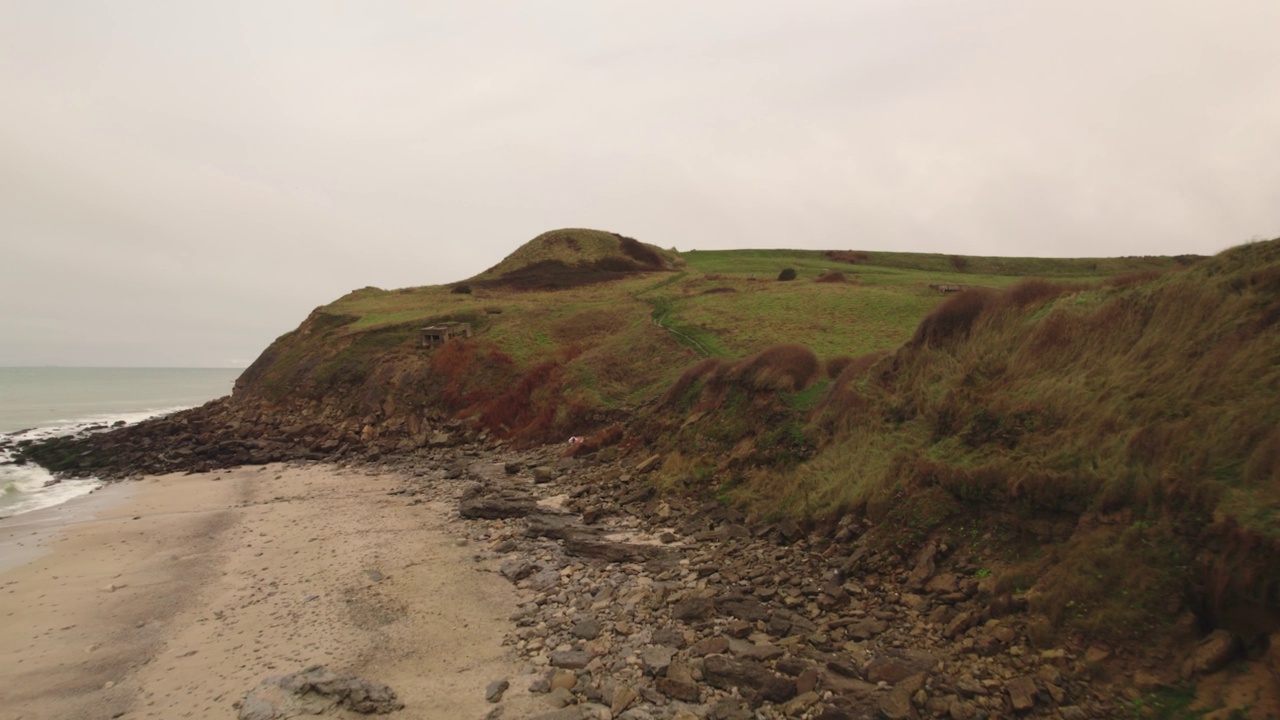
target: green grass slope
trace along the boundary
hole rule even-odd
[[[714,496],[766,517],[792,516],[818,524],[847,512],[866,516],[883,547],[904,552],[930,536],[986,554],[1002,592],[1019,592],[1050,624],[1112,635],[1152,626],[1191,605],[1209,623],[1269,628],[1277,616],[1278,458],[1278,242],[1252,244],[1210,258],[1024,259],[798,250],[690,252],[680,256],[610,233],[566,229],[542,235],[466,285],[356,291],[322,308],[271,346],[237,383],[236,402],[267,412],[291,411],[362,430],[351,440],[405,452],[424,444],[433,421],[462,422],[519,443],[558,441],[569,435],[592,436],[588,450],[610,441],[666,453],[660,480],[668,488]],[[431,350],[417,346],[418,328],[448,320],[471,322],[476,335]],[[969,291],[944,295],[938,285],[963,285]]]
[[[681,411],[697,421],[650,428],[679,461],[669,463],[667,478],[765,513],[820,519],[854,511],[875,524],[883,546],[904,549],[938,534],[957,547],[981,537],[1001,560],[1000,589],[1021,592],[1049,623],[1109,635],[1138,634],[1190,606],[1207,622],[1258,634],[1280,628],[1280,287],[1280,240],[1243,246],[1179,271],[1084,286],[1036,281],[951,296],[928,314],[901,348],[847,363],[831,383],[780,389],[733,381],[733,368],[704,366],[681,389]]]

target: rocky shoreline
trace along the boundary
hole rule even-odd
[[[239,465],[289,461],[326,461],[366,465],[403,475],[407,502],[454,501],[478,559],[493,559],[525,598],[506,643],[535,673],[529,677],[496,679],[488,691],[500,716],[504,694],[527,692],[545,696],[548,719],[575,718],[890,718],[1107,718],[1129,710],[1144,693],[1219,670],[1243,653],[1238,640],[1220,631],[1206,638],[1179,669],[1130,658],[1114,683],[1115,649],[1099,646],[1043,647],[1032,640],[1017,597],[996,594],[982,567],[968,554],[931,541],[906,555],[865,542],[864,527],[851,517],[820,535],[808,535],[790,521],[757,525],[717,502],[657,494],[645,476],[659,458],[619,458],[610,448],[582,458],[566,457],[561,446],[515,451],[457,423],[439,422],[375,437],[351,424],[337,428],[298,417],[284,424],[279,415],[254,418],[226,401],[106,433],[17,448],[39,463],[67,451],[74,452],[60,472],[93,472],[109,480],[175,471],[195,473]]]
[[[504,693],[543,694],[549,709],[540,720],[579,718],[671,719],[808,718],[1059,718],[1068,719],[1116,717],[1124,698],[1116,687],[1096,681],[1099,648],[1033,648],[1014,604],[994,602],[971,566],[931,543],[906,563],[891,553],[870,552],[859,540],[858,528],[846,521],[830,538],[807,537],[792,524],[750,525],[730,507],[657,496],[636,469],[619,463],[558,457],[554,447],[524,453],[468,447],[438,458],[389,461],[406,477],[401,493],[411,502],[447,498],[458,501],[460,519],[479,559],[500,560],[500,572],[520,590],[524,602],[505,643],[533,670],[529,677],[496,679],[488,691],[500,718]]]

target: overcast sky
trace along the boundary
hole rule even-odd
[[[389,288],[456,281],[482,271],[543,230],[568,226],[602,227],[679,250],[758,247],[878,249],[991,255],[1091,256],[1210,253],[1253,238],[1280,236],[1280,3],[1275,0],[972,0],[407,2],[0,1],[0,364],[242,366],[314,308],[363,285]]]

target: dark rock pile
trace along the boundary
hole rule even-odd
[[[1120,699],[1113,688],[1094,682],[1082,653],[1065,648],[1036,648],[1029,642],[1016,604],[990,598],[970,567],[936,544],[928,544],[908,558],[870,548],[848,520],[828,539],[808,537],[792,524],[750,525],[730,507],[657,496],[645,481],[621,466],[556,458],[548,450],[531,454],[493,453],[466,455],[439,473],[420,471],[405,493],[444,492],[456,496],[470,536],[525,598],[506,643],[536,672],[510,681],[508,693],[531,692],[544,696],[549,709],[543,718],[902,718],[1114,717]],[[462,486],[432,483],[437,475],[452,475]]]

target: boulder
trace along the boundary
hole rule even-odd
[[[750,660],[730,658],[722,655],[707,656],[704,662],[704,679],[713,686],[725,690],[737,689],[741,692],[755,695],[760,699],[775,702],[784,702],[795,695],[795,685],[793,680],[775,674],[760,662]]]
[[[296,673],[268,678],[242,698],[237,720],[283,720],[300,716],[329,714],[342,710],[348,710],[364,714],[386,714],[402,709],[404,705],[390,688],[347,673],[336,673],[321,665],[314,665]]]

